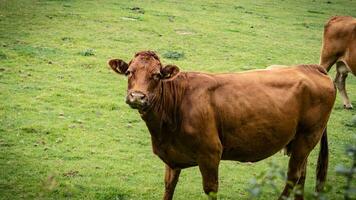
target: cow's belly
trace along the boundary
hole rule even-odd
[[[288,145],[288,143],[292,141],[294,137],[296,132],[296,128],[288,128],[275,126],[271,126],[264,129],[263,128],[255,130],[248,127],[236,129],[235,132],[225,133],[222,143],[223,143],[223,149],[222,160],[234,160],[244,162],[255,162],[266,158],[276,153]]]
[[[287,145],[283,145],[273,146],[275,148],[270,148],[270,147],[266,145],[267,146],[261,146],[257,149],[251,148],[247,148],[243,146],[238,146],[234,147],[224,148],[222,156],[222,160],[233,160],[243,162],[256,162],[264,159],[269,157],[273,155],[285,147]]]

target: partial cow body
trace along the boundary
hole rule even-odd
[[[337,73],[334,81],[341,95],[343,100],[344,108],[348,109],[352,109],[352,105],[347,94],[345,85],[345,81],[349,72],[350,72],[356,75],[356,19],[352,17],[348,16],[337,16],[330,19],[325,25],[324,30],[322,50],[321,49],[320,65],[324,67],[328,71],[336,62],[336,69]]]
[[[214,200],[218,189],[218,168],[220,160],[234,160],[244,162],[255,162],[266,158],[286,147],[291,156],[289,165],[288,180],[293,184],[287,184],[280,198],[287,196],[295,184],[304,185],[307,156],[323,136],[322,148],[319,155],[318,190],[321,190],[326,177],[327,157],[326,125],[335,99],[335,90],[332,82],[322,67],[315,65],[303,65],[294,67],[269,70],[258,70],[240,73],[218,74],[212,74],[192,72],[183,72],[175,74],[173,79],[159,81],[152,91],[141,91],[150,103],[150,106],[139,109],[142,118],[146,123],[151,135],[153,150],[166,164],[166,175],[165,179],[166,189],[164,199],[171,199],[180,173],[180,169],[198,165],[202,174],[204,191]],[[137,99],[132,99],[131,93],[137,93],[137,87],[132,85],[129,79],[129,87],[128,92],[129,104],[135,103]],[[143,68],[147,71],[155,71],[152,67],[135,65],[131,62],[126,68],[136,71]],[[147,59],[150,54],[145,53],[139,54],[134,59]],[[120,68],[119,64],[111,63],[113,70]],[[302,199],[303,195],[296,197]],[[166,69],[161,67],[161,72]]]

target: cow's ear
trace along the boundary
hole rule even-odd
[[[161,69],[162,79],[165,80],[171,80],[175,78],[178,74],[180,70],[179,69],[177,66],[173,65],[169,65],[171,64],[167,65]]]
[[[108,64],[109,64],[112,70],[119,74],[125,74],[127,70],[129,65],[124,61],[120,59],[111,59],[113,60],[109,60]]]

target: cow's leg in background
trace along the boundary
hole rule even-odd
[[[218,185],[218,170],[219,166],[220,158],[221,155],[216,155],[209,153],[207,153],[200,159],[198,161],[199,168],[202,175],[204,192],[208,195],[208,199],[211,200],[215,200],[217,199]],[[209,155],[211,156],[206,156]]]
[[[344,107],[346,109],[352,109],[353,107],[348,97],[345,85],[345,81],[348,75],[349,71],[349,70],[345,64],[345,63],[341,61],[336,63],[337,67],[336,69],[337,73],[334,81],[336,86],[338,89],[342,98]]]
[[[164,200],[171,200],[173,197],[174,192],[176,185],[178,181],[181,170],[182,169],[173,169],[166,165],[165,168],[165,189]]]

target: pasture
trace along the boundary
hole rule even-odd
[[[310,64],[319,62],[323,25],[333,15],[356,15],[356,0],[250,1],[127,1],[13,0],[0,0],[0,199],[161,199],[164,189],[163,178],[165,165],[159,158],[153,155],[148,130],[137,112],[125,104],[126,78],[115,74],[108,68],[107,61],[112,58],[131,59],[135,52],[148,49],[158,52],[164,64],[173,63],[185,71],[226,72],[238,72],[253,69],[261,69],[272,64]],[[351,125],[351,118],[356,114],[356,110],[344,110],[339,94],[328,125],[330,158],[327,184],[332,185],[332,191],[328,193],[328,199],[341,199],[345,179],[334,172],[337,164],[350,165],[352,160],[345,153],[345,146],[356,142],[356,127]],[[219,173],[220,178],[219,199],[248,199],[249,180],[269,168],[271,160],[286,169],[288,157],[280,153],[256,164],[222,161]],[[183,170],[173,199],[207,199],[202,189],[201,176],[197,167]],[[318,146],[309,157],[306,187],[306,194],[314,191]],[[347,87],[351,101],[356,107],[356,77],[349,73]],[[267,189],[261,199],[276,199],[279,194]],[[335,72],[334,67],[329,74],[334,78]],[[281,180],[279,186],[281,191],[284,185]]]

